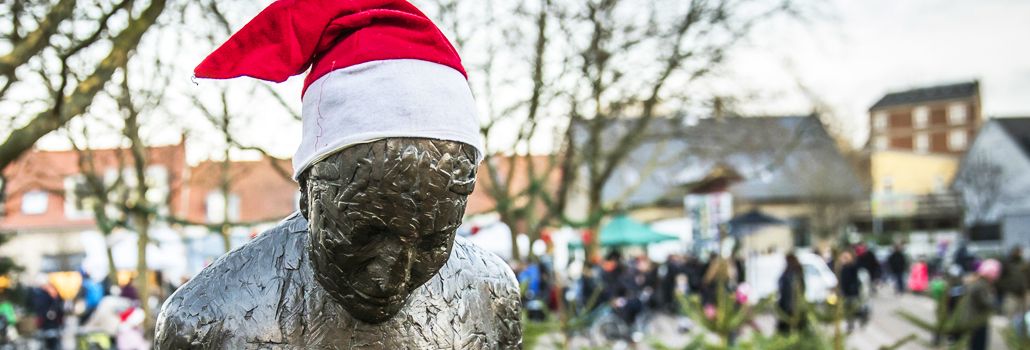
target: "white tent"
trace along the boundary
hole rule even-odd
[[[692,241],[692,226],[689,218],[684,217],[682,218],[676,218],[660,220],[651,223],[650,227],[655,231],[677,237],[679,237],[679,241],[669,241],[652,244],[647,247],[647,253],[649,258],[655,262],[662,263],[666,261],[669,255],[676,254],[681,254],[689,250]]]

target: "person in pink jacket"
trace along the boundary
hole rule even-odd
[[[908,281],[909,289],[913,292],[920,293],[926,291],[929,283],[928,268],[924,259],[920,259],[917,263],[912,265]]]

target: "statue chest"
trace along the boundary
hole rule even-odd
[[[500,293],[493,289],[508,286],[501,281],[475,280],[438,276],[412,294],[403,310],[390,320],[380,324],[368,324],[352,319],[342,307],[331,300],[324,290],[308,287],[304,293],[296,293],[296,312],[280,313],[278,329],[292,330],[289,343],[303,348],[336,349],[500,349],[517,347],[520,337],[517,320],[511,320],[511,310],[517,310],[518,300],[494,297],[508,293]]]

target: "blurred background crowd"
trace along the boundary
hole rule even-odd
[[[542,335],[526,347],[656,346],[654,339],[685,346],[698,331],[734,344],[762,341],[765,349],[792,348],[791,338],[757,339],[804,329],[831,329],[834,347],[913,349],[962,342],[977,345],[985,333],[990,348],[1018,345],[1028,284],[1019,252],[1030,246],[1030,49],[1024,44],[1030,3],[1020,0],[942,1],[845,0],[411,0],[439,25],[460,53],[476,98],[486,150],[459,235],[510,262],[525,291],[526,335]],[[220,82],[189,79],[197,63],[271,1],[201,0],[12,0],[0,2],[0,284],[6,345],[146,349],[164,298],[224,253],[247,242],[297,209],[299,197],[289,158],[300,142],[300,78],[277,85],[247,80]],[[972,326],[948,321],[989,309],[998,317],[978,317]]]

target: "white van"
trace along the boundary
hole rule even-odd
[[[786,267],[785,254],[768,254],[766,255],[756,255],[748,258],[745,265],[746,281],[750,286],[749,303],[756,303],[760,300],[770,296],[775,298],[778,291],[778,281]],[[807,300],[814,303],[823,302],[832,293],[838,282],[833,272],[822,258],[815,254],[807,252],[794,253],[803,267],[806,287],[805,294]]]

